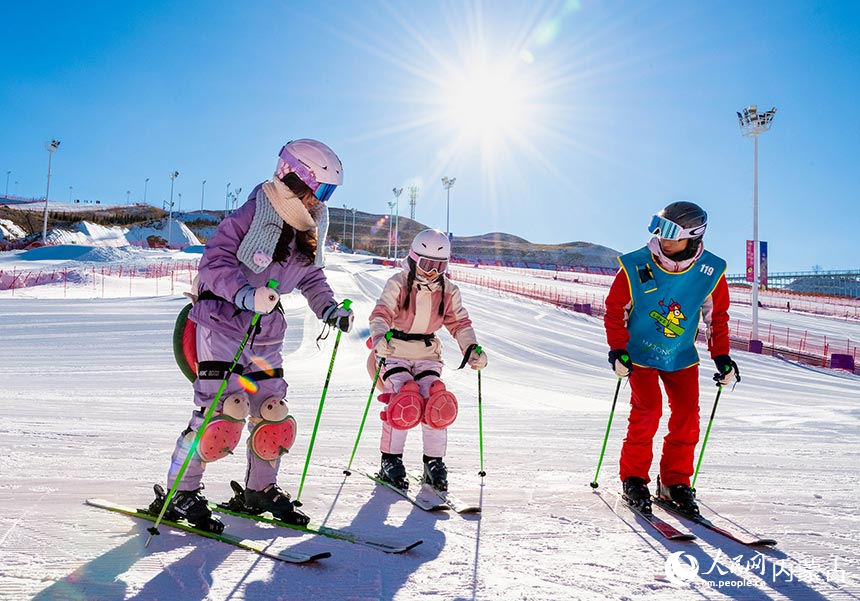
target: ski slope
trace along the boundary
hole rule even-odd
[[[860,446],[860,377],[737,352],[744,382],[723,394],[696,488],[717,523],[779,540],[777,548],[761,551],[738,545],[704,529],[661,516],[699,536],[693,543],[665,541],[604,491],[620,489],[615,470],[626,423],[628,389],[622,389],[596,493],[591,488],[615,386],[600,320],[462,285],[463,297],[490,362],[483,374],[484,482],[479,478],[477,379],[472,370],[454,371],[460,360],[453,339],[443,333],[448,368],[443,379],[460,399],[461,414],[449,433],[450,489],[465,500],[483,503],[483,514],[425,513],[359,474],[378,465],[379,405],[374,399],[350,478],[344,475],[371,385],[365,366],[368,315],[391,270],[350,256],[329,255],[328,278],[339,297],[353,299],[357,328],[342,338],[301,500],[314,522],[392,537],[424,538],[424,544],[401,556],[226,517],[229,532],[280,549],[331,553],[333,557],[305,566],[284,565],[249,552],[166,528],[144,549],[148,524],[83,505],[86,498],[99,497],[142,508],[152,499],[152,483],[164,481],[169,454],[192,409],[191,388],[173,362],[171,340],[174,318],[186,301],[179,295],[129,298],[127,282],[105,299],[61,298],[50,285],[0,293],[0,459],[0,600],[261,599],[367,600],[374,599],[860,599],[860,491],[857,469]],[[320,325],[299,295],[283,298],[289,326],[284,347],[289,406],[299,425],[299,440],[281,465],[281,485],[296,493],[335,337],[315,347]],[[229,480],[244,478],[244,449],[209,466],[205,479],[207,497],[221,501],[230,495]],[[703,427],[713,406],[712,362],[705,360],[701,378]],[[695,558],[700,570],[685,583],[666,567],[666,560],[679,551],[686,565]],[[412,433],[404,456],[408,467],[420,468],[420,437]],[[805,325],[826,331],[832,325],[826,319],[803,316]],[[859,338],[860,324],[838,322],[839,332]],[[761,570],[735,575],[732,558]],[[800,316],[764,312],[762,319],[796,319]]]

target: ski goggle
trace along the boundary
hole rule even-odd
[[[662,239],[675,240],[696,238],[703,235],[707,227],[707,223],[691,228],[685,228],[667,219],[654,214],[648,228],[648,231]]]
[[[284,146],[279,155],[279,161],[276,173],[279,180],[289,173],[295,173],[313,192],[315,197],[322,202],[329,200],[338,186],[330,183],[322,183],[317,180],[314,173],[303,163],[286,150],[286,146]]]
[[[422,256],[412,255],[413,258],[416,262],[418,268],[427,273],[436,272],[440,274],[445,272],[448,264],[448,260],[434,259]]]
[[[315,197],[322,202],[326,202],[333,194],[338,185],[334,184],[324,184],[319,184],[319,186],[314,193]]]

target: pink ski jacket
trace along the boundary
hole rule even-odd
[[[439,315],[439,305],[443,298],[443,287],[440,281],[426,283],[415,280],[411,289],[406,288],[408,272],[403,268],[388,280],[370,316],[370,335],[374,343],[392,329],[409,334],[435,334],[443,325],[455,339],[463,353],[472,344],[478,343],[467,311],[463,306],[459,288],[452,280],[444,279],[444,305],[443,314]],[[400,340],[392,338],[389,343],[396,348],[393,357],[409,360],[428,360],[441,361],[441,342],[437,335],[428,343],[422,340]],[[406,295],[410,295],[409,308],[403,308]]]

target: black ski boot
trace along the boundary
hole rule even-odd
[[[292,525],[305,526],[309,523],[310,519],[307,515],[297,509],[295,505],[290,499],[290,495],[275,484],[271,484],[260,491],[247,488],[244,491],[245,512],[255,515],[268,511],[277,519]]]
[[[442,458],[430,457],[424,455],[424,469],[423,482],[428,484],[439,491],[448,491],[447,472],[447,468]]]
[[[651,495],[646,480],[638,477],[628,477],[623,483],[623,499],[632,507],[643,513],[652,513]]]
[[[207,531],[220,534],[224,529],[224,524],[213,516],[206,499],[200,492],[203,488],[201,484],[201,488],[191,491],[185,491],[177,490],[164,514],[164,519],[172,521],[183,519],[196,528]],[[154,489],[156,497],[147,509],[147,513],[156,516],[160,514],[166,498],[166,492],[160,484],[155,484]]]
[[[264,511],[264,510],[258,508],[254,512],[246,505],[245,498],[245,488],[236,481],[231,481],[230,485],[235,495],[228,501],[223,503],[219,503],[217,506],[230,511],[251,515],[258,515]]]
[[[684,484],[668,485],[662,484],[658,475],[657,484],[657,497],[676,506],[679,511],[687,515],[694,517],[700,517],[700,512],[695,498],[695,494],[689,485]]]
[[[381,467],[377,475],[379,479],[384,481],[401,490],[408,490],[409,484],[406,475],[406,470],[403,463],[401,454],[396,454],[382,453]]]

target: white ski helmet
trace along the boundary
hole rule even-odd
[[[409,256],[419,268],[428,273],[435,271],[441,274],[445,272],[451,255],[451,244],[448,236],[439,230],[431,229],[426,229],[417,234],[413,241],[409,252]]]
[[[281,148],[276,174],[276,178],[281,179],[289,173],[294,173],[313,191],[316,198],[323,202],[327,201],[331,196],[336,188],[343,183],[343,170],[341,161],[335,153],[326,145],[318,141],[310,139],[297,139],[289,142]]]

